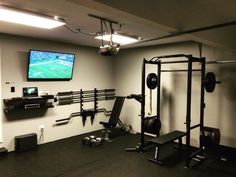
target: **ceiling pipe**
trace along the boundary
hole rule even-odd
[[[236,60],[217,60],[219,61],[215,60],[217,61],[206,61],[206,64],[236,64]]]
[[[141,43],[154,41],[168,38],[180,36],[184,35],[191,34],[199,32],[211,30],[221,28],[232,26],[236,25],[236,21],[233,21],[229,22],[218,24],[207,26],[199,28],[188,30],[180,32],[176,32],[168,35],[157,37],[145,40],[138,41],[138,42],[132,44],[137,44]],[[129,45],[128,43],[127,45]]]

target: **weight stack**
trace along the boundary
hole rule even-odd
[[[17,136],[15,138],[15,151],[18,152],[22,152],[30,150],[37,148],[38,144],[37,146],[37,134],[35,133],[30,133],[32,134],[28,134]]]

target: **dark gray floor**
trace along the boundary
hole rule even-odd
[[[184,169],[184,154],[175,150],[172,145],[168,145],[162,148],[161,157],[165,159],[166,166],[159,166],[148,161],[147,158],[153,156],[153,151],[151,151],[141,154],[134,152],[126,152],[125,148],[136,144],[139,137],[138,135],[126,135],[116,138],[111,144],[107,143],[102,146],[94,148],[84,147],[81,144],[81,136],[74,137],[42,145],[38,149],[22,153],[9,153],[7,158],[0,157],[0,177],[236,177],[236,164],[222,162],[213,158],[209,158],[202,163],[202,164],[190,169]]]

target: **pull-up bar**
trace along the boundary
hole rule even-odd
[[[178,54],[173,54],[175,55],[171,55],[157,56],[154,57],[150,60],[153,61],[155,59],[159,60],[157,59],[162,59],[167,58],[165,59],[169,58],[173,58],[182,57],[190,58],[191,56],[192,55]]]
[[[195,57],[191,56],[193,55],[177,54],[173,54],[175,55],[171,55],[157,56],[153,57],[149,60],[146,60],[146,63],[153,64],[157,64],[157,62],[160,62],[162,64],[169,64],[184,63],[188,63],[188,60],[191,59],[193,63],[194,62],[201,62],[199,61],[203,58],[201,57],[199,58]],[[205,64],[236,64],[236,60],[215,60],[213,61],[206,61]],[[183,60],[167,61],[161,61],[161,59],[177,58],[181,58],[179,57],[183,57],[187,58],[187,60]]]
[[[170,64],[183,63],[188,63],[188,60],[178,60],[176,61],[162,61],[161,64]]]
[[[175,54],[173,55],[168,55],[160,56],[156,56],[152,58],[149,60],[145,60],[145,63],[152,64],[157,64],[159,62],[162,64],[167,64],[182,63],[187,63],[190,59],[192,63],[193,62],[201,62],[202,58],[193,57],[192,55],[179,54]],[[183,60],[167,61],[160,61],[163,59],[175,58],[179,58],[182,57],[183,59],[183,57],[187,59],[188,60]]]
[[[189,70],[161,70],[161,72],[187,72]],[[201,71],[201,69],[192,69],[192,71]]]

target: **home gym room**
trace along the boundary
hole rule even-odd
[[[223,1],[201,0],[180,0],[128,0],[49,0],[34,1],[22,0],[0,0],[0,77],[1,81],[0,94],[1,99],[0,126],[0,177],[116,177],[120,176],[129,177],[235,177],[236,154],[235,119],[236,93],[236,47],[236,2],[232,0]]]

